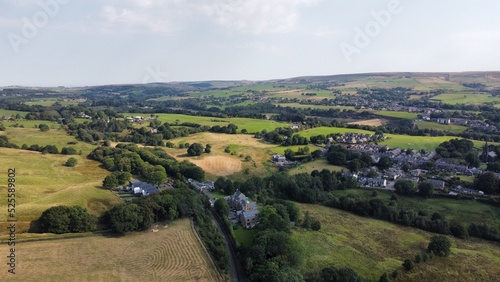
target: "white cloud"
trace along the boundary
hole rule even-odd
[[[183,29],[192,22],[202,19],[220,26],[246,34],[261,34],[286,33],[295,30],[300,16],[300,9],[315,4],[322,0],[191,0],[174,0],[170,1],[148,0],[109,0],[101,7],[100,16],[106,29],[117,28],[125,28],[129,31],[145,31],[162,33]]]

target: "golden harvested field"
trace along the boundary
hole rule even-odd
[[[5,263],[6,259],[3,254],[7,254],[7,245],[3,243],[0,247],[3,268],[0,272],[0,281],[148,281],[222,281],[215,271],[200,242],[193,233],[189,218],[173,221],[167,228],[160,224],[157,228],[158,232],[139,232],[128,234],[122,237],[112,237],[96,236],[80,238],[18,243],[16,250],[17,263],[16,275],[9,274]]]
[[[98,215],[116,204],[120,203],[119,198],[113,192],[99,188],[105,176],[109,174],[106,170],[99,168],[99,163],[88,159],[84,156],[76,155],[72,156],[78,160],[78,164],[74,167],[67,167],[63,165],[70,156],[44,154],[37,152],[4,148],[0,148],[0,195],[3,200],[7,194],[7,172],[9,168],[16,168],[16,214],[20,225],[29,226],[29,222],[38,218],[45,209],[58,205],[77,205],[85,208],[94,215]],[[0,212],[0,222],[6,221],[7,201],[1,200],[0,209],[6,212]],[[2,222],[0,234],[4,233],[4,226]]]
[[[240,171],[241,171],[242,165],[241,160],[228,156],[218,155],[220,156],[209,156],[199,159],[190,159],[190,161],[201,168],[208,173],[213,174],[219,176],[226,176],[231,175]]]

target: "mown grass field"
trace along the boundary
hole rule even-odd
[[[15,114],[20,114],[23,119],[28,112],[18,111],[10,110],[0,109],[0,117],[5,116],[10,116],[14,117],[17,115]]]
[[[306,173],[310,174],[312,171],[316,170],[320,171],[324,169],[326,169],[332,171],[340,171],[344,170],[347,171],[348,169],[344,167],[332,165],[328,163],[329,162],[325,159],[320,159],[313,161],[302,164],[296,167],[289,170],[288,173],[294,175],[292,174]]]
[[[418,121],[416,122],[415,122],[419,129],[430,129],[446,131],[450,133],[452,133],[456,134],[464,132],[468,128],[465,126],[463,126],[451,124],[449,125],[423,121]]]
[[[489,94],[477,93],[445,93],[447,94],[442,94],[432,97],[432,100],[437,100],[447,104],[475,104],[477,105],[489,102],[493,102],[500,103],[500,97],[494,97]]]
[[[93,237],[56,240],[19,243],[16,253],[18,260],[16,275],[8,274],[6,264],[0,274],[0,280],[5,281],[222,281],[210,262],[202,246],[191,229],[191,222],[187,219],[181,219],[168,224],[168,229],[160,224],[157,228],[158,232],[137,232],[118,237],[91,236]],[[7,244],[1,244],[0,253],[7,254]]]
[[[106,170],[99,168],[99,163],[78,155],[72,156],[78,159],[78,164],[72,168],[63,165],[70,156],[64,155],[52,155],[29,151],[4,148],[0,148],[0,176],[0,195],[7,195],[7,172],[9,168],[16,168],[16,212],[17,218],[23,229],[28,229],[30,221],[36,220],[46,208],[58,205],[77,205],[85,208],[94,215],[98,215],[121,201],[112,191],[100,189],[105,176],[109,174]],[[0,210],[7,211],[7,201],[0,201]],[[0,215],[0,221],[4,222],[7,218],[7,213],[3,211]],[[2,228],[0,233],[4,233],[4,224],[0,224]]]
[[[250,133],[260,132],[264,129],[271,131],[278,127],[288,127],[292,125],[288,123],[283,123],[270,120],[266,120],[245,118],[223,118],[200,116],[193,116],[178,114],[154,114],[159,116],[159,120],[162,122],[167,122],[171,124],[175,124],[178,120],[179,124],[186,122],[197,123],[202,125],[213,126],[217,125],[221,126],[226,126],[231,123],[238,126],[238,132],[245,128]],[[130,113],[125,113],[124,116],[145,116],[144,114]]]
[[[382,273],[391,272],[396,269],[400,271],[397,281],[497,281],[500,274],[500,249],[498,245],[484,241],[476,240],[467,241],[449,237],[452,241],[452,255],[447,258],[434,258],[428,262],[419,264],[410,272],[405,272],[401,266],[403,261],[408,258],[412,259],[426,249],[432,233],[426,232],[412,228],[399,226],[385,222],[361,217],[342,211],[321,206],[300,204],[301,212],[309,211],[312,216],[320,220],[322,227],[320,231],[305,231],[299,228],[294,229],[292,236],[303,244],[305,263],[302,267],[302,271],[330,266],[352,268],[365,278],[377,281]]]
[[[404,119],[408,119],[412,120],[417,118],[417,113],[404,112],[398,111],[376,111],[375,114],[377,115],[389,117],[399,118]]]
[[[310,129],[309,129],[296,133],[301,136],[309,138],[312,136],[316,136],[321,134],[325,135],[330,134],[338,134],[336,133],[344,134],[349,132],[350,133],[372,134],[375,132],[365,130],[350,128],[328,127],[318,127]]]

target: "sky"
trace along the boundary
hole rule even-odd
[[[264,80],[302,76],[395,71],[415,72],[499,71],[500,55],[498,48],[500,44],[500,1],[430,0],[157,0],[0,0],[0,86],[85,86],[109,84],[220,80]]]

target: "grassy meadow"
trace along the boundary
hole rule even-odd
[[[432,100],[440,101],[447,104],[475,104],[477,105],[492,102],[496,103],[500,103],[500,97],[494,97],[489,94],[479,93],[445,93],[432,97]]]
[[[464,132],[468,128],[465,126],[450,124],[450,125],[435,123],[436,122],[418,121],[416,122],[415,122],[419,129],[431,129],[445,131],[450,133],[457,134]]]
[[[13,275],[7,272],[7,266],[0,273],[0,280],[5,281],[223,281],[212,265],[201,243],[193,232],[190,222],[187,218],[168,223],[168,227],[158,223],[157,232],[148,231],[131,233],[120,237],[93,236],[89,237],[46,241],[24,242],[17,248],[16,257],[18,257],[17,274]],[[0,253],[7,254],[7,244],[0,244]]]
[[[154,114],[159,116],[159,120],[162,122],[167,122],[170,124],[175,124],[177,121],[180,124],[185,122],[196,123],[203,125],[212,126],[218,125],[221,126],[226,126],[231,123],[238,126],[238,131],[241,131],[241,129],[246,129],[250,133],[260,132],[261,130],[266,129],[267,131],[271,131],[278,127],[288,127],[292,125],[288,123],[283,123],[270,120],[257,119],[243,118],[222,118],[202,116],[193,116],[178,114]],[[145,116],[144,114],[130,113],[125,113],[124,116]]]
[[[10,142],[15,144],[20,147],[24,144],[28,145],[28,146],[36,144],[41,146],[50,145],[55,145],[60,150],[64,147],[73,147],[78,153],[81,149],[83,155],[87,155],[96,147],[92,145],[78,140],[73,136],[68,135],[63,129],[56,127],[47,131],[43,132],[33,127],[18,128],[8,127],[6,131],[0,133],[7,136]],[[38,124],[42,122],[38,121],[24,121],[27,122],[32,122]],[[52,123],[46,123],[50,128]],[[76,144],[68,144],[71,142],[76,142]]]
[[[447,220],[460,222],[466,225],[473,223],[483,223],[500,228],[500,208],[478,202],[471,200],[461,200],[442,198],[436,198],[424,199],[417,197],[409,197],[398,195],[397,207],[408,210],[416,210],[414,211],[424,210],[431,214],[435,212],[439,213]],[[372,199],[372,190],[368,189],[354,189],[350,190],[337,190],[332,193],[338,197],[348,195],[356,195],[367,200]],[[377,197],[389,203],[392,192],[381,191],[377,191]]]
[[[363,277],[377,281],[381,274],[398,269],[400,273],[396,281],[494,281],[500,276],[500,249],[498,245],[484,241],[476,240],[462,240],[450,237],[452,241],[452,255],[447,258],[434,258],[427,262],[418,264],[411,272],[404,271],[401,266],[405,259],[412,259],[427,248],[430,237],[434,234],[408,227],[404,227],[381,221],[361,217],[342,211],[321,206],[301,204],[301,212],[309,211],[312,216],[320,220],[322,227],[320,231],[306,231],[299,228],[294,229],[292,237],[298,241],[303,242],[305,262],[301,270],[304,272],[308,270],[321,268],[332,265],[338,267],[351,267]]]
[[[378,115],[387,117],[391,117],[405,119],[409,119],[411,120],[416,119],[418,114],[416,113],[405,112],[397,111],[376,111],[375,114]]]
[[[291,103],[274,103],[274,105],[284,107],[290,107],[300,109],[309,109],[307,108],[314,109],[318,109],[327,110],[331,109],[348,110],[355,110],[355,107],[351,106],[335,106],[319,105],[309,104]]]
[[[0,164],[1,179],[0,184],[0,194],[7,195],[7,172],[9,168],[16,168],[16,212],[18,221],[24,224],[23,229],[28,229],[30,221],[36,220],[46,208],[58,205],[77,205],[85,208],[94,215],[98,215],[121,201],[112,191],[101,189],[102,181],[109,173],[99,167],[99,163],[88,159],[84,156],[72,156],[78,159],[78,164],[71,168],[63,165],[70,156],[64,155],[53,155],[23,150],[0,148],[0,159],[4,160]],[[0,201],[0,210],[7,210],[7,201]],[[0,213],[0,221],[4,222],[7,218],[7,212]]]

